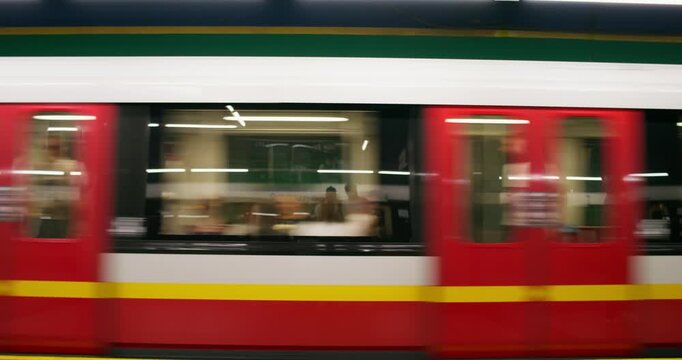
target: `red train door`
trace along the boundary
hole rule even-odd
[[[102,298],[100,259],[106,243],[109,213],[112,171],[111,128],[114,124],[114,108],[109,106],[89,105],[0,105],[2,133],[0,134],[3,150],[0,154],[2,196],[3,212],[0,216],[0,245],[4,250],[0,255],[0,263],[4,264],[4,273],[7,293],[3,323],[5,327],[4,351],[21,352],[48,352],[95,353],[103,349],[103,324],[98,320],[102,315]]]
[[[434,299],[435,325],[434,352],[439,356],[460,357],[530,356],[548,354],[574,354],[623,353],[634,345],[627,293],[629,256],[632,252],[635,208],[631,182],[624,181],[636,169],[637,153],[633,130],[637,123],[632,113],[612,111],[585,111],[490,108],[434,107],[426,110],[427,202],[430,253],[438,258],[438,292]]]
[[[546,250],[543,254],[544,264],[539,264],[546,274],[545,291],[547,324],[542,333],[543,354],[555,356],[590,355],[619,355],[631,353],[636,345],[634,326],[634,295],[629,285],[632,281],[630,265],[635,251],[635,230],[639,207],[635,189],[642,179],[640,157],[643,151],[639,141],[641,118],[635,111],[559,109],[541,111],[545,147],[544,158],[545,174],[551,175],[543,184],[548,193],[558,194],[559,226],[545,228],[545,240]]]

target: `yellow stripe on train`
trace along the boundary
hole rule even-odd
[[[650,300],[682,300],[682,284],[602,285],[501,286],[429,286],[407,285],[279,285],[253,284],[198,284],[176,283],[126,283],[14,280],[0,282],[0,296],[66,298],[93,298],[148,299],[274,301],[330,301],[353,302],[423,302],[456,303],[552,301],[557,302]]]

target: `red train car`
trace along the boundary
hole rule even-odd
[[[528,62],[526,77],[549,86],[545,97],[515,79],[497,80],[497,87],[519,90],[514,100],[483,92],[468,97],[468,106],[445,96],[432,72],[495,69],[498,62],[466,63],[412,60],[428,69],[397,82],[426,90],[409,96],[402,94],[394,76],[408,66],[408,60],[311,59],[294,74],[298,83],[268,84],[270,96],[253,90],[286,66],[280,60],[255,66],[240,59],[182,60],[133,79],[150,87],[142,103],[130,103],[141,94],[120,94],[121,83],[107,78],[98,87],[62,84],[68,96],[47,88],[22,97],[31,103],[0,104],[0,188],[0,351],[10,352],[144,355],[186,350],[261,357],[301,352],[323,354],[336,351],[418,357],[428,354],[440,358],[635,355],[647,349],[682,345],[682,280],[679,263],[678,164],[678,110],[661,110],[660,99],[644,96],[623,107],[622,95],[607,97],[613,84],[626,93],[647,92],[621,66],[603,65],[597,80],[592,65],[565,65],[573,77],[551,88],[543,71],[556,71],[551,66]],[[208,71],[233,67],[231,75],[253,77],[234,103],[218,102],[215,80],[204,78],[189,86],[182,72],[169,82],[188,92],[182,94],[154,85],[181,64]],[[376,71],[374,83],[349,96],[339,89],[339,79],[319,76],[332,64],[338,71],[363,66]],[[119,61],[108,59],[80,60],[90,64],[108,64],[114,78]],[[638,65],[637,71],[674,71],[651,65]],[[467,86],[459,84],[450,89],[460,97]],[[575,79],[582,79],[583,89],[570,87]],[[68,105],[64,96],[82,99]]]

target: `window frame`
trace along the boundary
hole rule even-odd
[[[381,241],[367,237],[312,237],[280,236],[255,238],[247,236],[231,235],[160,235],[158,221],[154,221],[154,216],[161,208],[161,201],[145,198],[140,205],[140,199],[132,200],[137,203],[134,211],[124,211],[120,209],[129,199],[125,199],[125,190],[117,186],[119,204],[116,210],[116,219],[123,217],[144,217],[146,231],[143,236],[129,236],[114,234],[114,252],[140,253],[138,252],[169,253],[295,255],[383,255],[408,256],[423,255],[424,249],[418,229],[418,215],[422,213],[414,209],[419,206],[415,190],[418,186],[414,175],[420,163],[413,152],[418,146],[413,143],[421,140],[417,137],[419,107],[406,105],[270,104],[232,104],[235,108],[243,110],[265,110],[372,111],[377,113],[379,124],[394,118],[405,122],[405,148],[408,154],[408,166],[413,174],[406,180],[411,196],[408,200],[393,200],[390,207],[393,216],[397,216],[398,209],[408,209],[411,237],[409,242]],[[171,110],[191,110],[206,109],[227,111],[224,104],[136,104],[124,106],[122,117],[125,117],[125,107],[142,107],[147,109],[144,139],[136,139],[137,144],[131,146],[140,148],[140,142],[144,142],[144,149],[140,153],[148,152],[145,168],[158,168],[161,158],[161,143],[163,135],[164,112]],[[159,182],[158,174],[145,174],[144,179],[145,195],[147,182]],[[122,178],[121,174],[126,172],[125,159],[120,159],[117,165],[118,179]],[[385,175],[377,175],[378,185],[394,184],[395,180],[387,180]],[[137,161],[137,185],[139,194],[140,161]],[[146,116],[139,116],[135,120],[138,131],[142,130],[139,122]],[[376,136],[382,138],[386,137],[378,124]],[[150,132],[147,123],[162,124]],[[117,134],[119,141],[119,147],[130,145],[121,141],[122,134]],[[382,165],[382,160],[378,158],[378,163]],[[120,122],[125,123],[126,119],[122,118]]]

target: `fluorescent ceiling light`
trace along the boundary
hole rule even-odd
[[[36,115],[32,118],[38,120],[54,120],[58,121],[65,120],[72,120],[76,121],[85,120],[95,120],[96,118],[95,116],[89,115]]]
[[[369,142],[368,140],[364,140],[362,146],[362,151],[365,151],[367,147]]]
[[[590,3],[618,4],[627,4],[650,5],[682,5],[682,0],[524,0],[527,1],[531,1],[554,2],[567,2]]]
[[[179,213],[178,218],[188,218],[192,219],[203,218],[209,218],[209,216],[207,215],[200,215],[184,214],[180,214]]]
[[[493,119],[471,118],[450,118],[445,120],[446,123],[474,124],[529,124],[530,122],[529,120],[517,119]]]
[[[74,132],[78,131],[78,128],[76,127],[48,127],[47,130],[49,132]]]
[[[314,116],[239,116],[235,111],[235,116],[229,116],[222,118],[225,120],[250,121],[273,122],[345,122],[350,120],[344,117],[336,117]]]
[[[235,125],[219,125],[199,124],[166,124],[165,127],[172,128],[183,128],[206,129],[233,129],[238,127]]]
[[[588,181],[602,181],[602,177],[597,177],[579,176],[566,176],[566,180]]]
[[[256,216],[260,216],[275,217],[279,215],[275,213],[271,213],[255,212],[251,212],[252,215]]]
[[[517,181],[526,181],[531,180],[531,177],[529,176],[508,176],[508,180]]]
[[[379,174],[386,175],[402,175],[407,176],[405,175],[410,175],[410,172],[408,171],[378,171]]]
[[[322,173],[343,174],[372,174],[375,172],[372,170],[341,170],[323,169],[319,169],[318,168],[317,173]]]
[[[61,176],[65,175],[65,171],[59,171],[39,170],[13,170],[12,172],[13,174],[28,175],[38,175],[57,176]]]
[[[246,124],[244,120],[241,116],[238,111],[234,111],[232,114],[234,118],[236,118],[239,123],[242,127],[246,126]]]
[[[150,123],[149,122],[148,127],[158,127],[160,126],[159,123]]]
[[[666,172],[658,172],[656,173],[637,173],[629,174],[629,176],[634,177],[666,177],[670,175]]]
[[[71,171],[69,174],[72,176],[81,176],[82,174],[82,172],[80,171]]]
[[[241,168],[193,168],[189,171],[196,173],[230,173],[234,172],[239,173],[244,173],[249,171],[249,169]]]
[[[234,112],[234,107],[230,105],[227,105],[226,107],[230,112]]]
[[[182,173],[186,171],[186,169],[182,168],[161,168],[157,169],[147,169],[146,172],[149,173]]]

